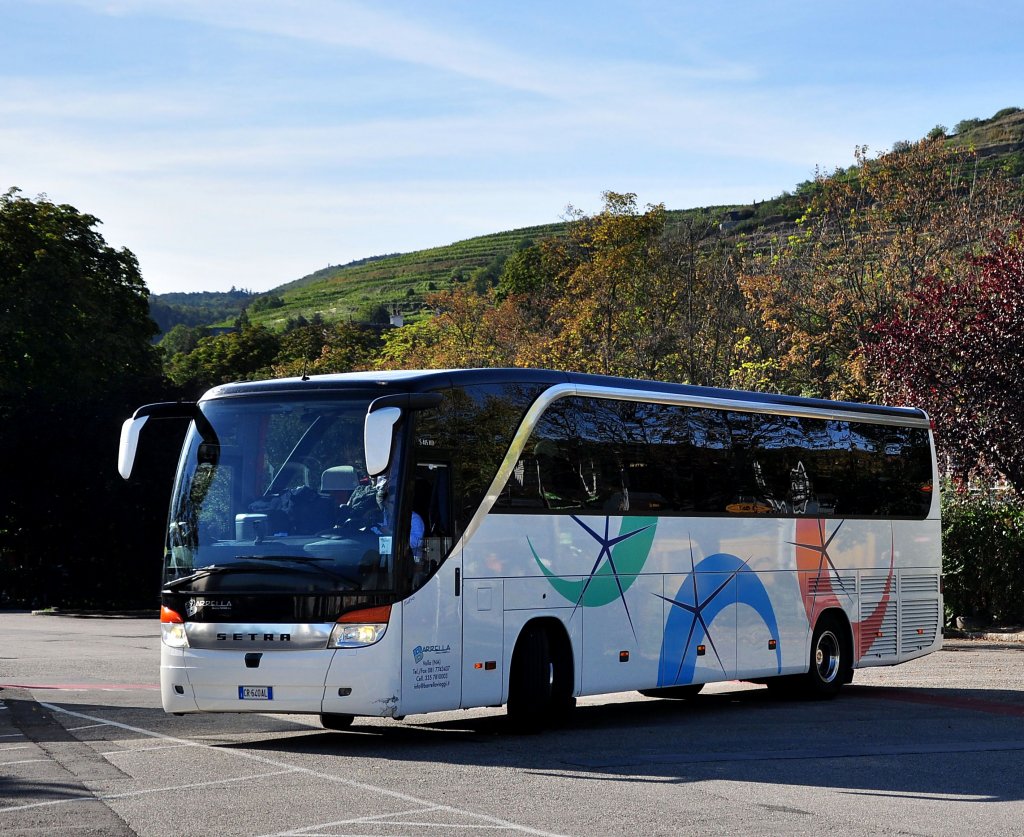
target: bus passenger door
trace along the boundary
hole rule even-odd
[[[419,463],[416,468],[417,480],[430,483],[429,501],[418,509],[426,528],[420,561],[426,580],[403,602],[401,675],[402,683],[401,714],[405,715],[459,708],[461,696],[462,658],[462,575],[463,565],[461,548],[451,551],[453,542],[450,511],[448,503],[450,470],[446,463]],[[414,586],[422,581],[416,578]]]

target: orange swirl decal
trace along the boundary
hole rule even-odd
[[[824,519],[803,518],[796,521],[795,541],[798,575],[801,594],[809,624],[813,626],[822,612],[830,608],[840,608],[848,613],[852,610],[858,614],[856,592],[848,583],[844,584],[829,554],[829,548],[845,521],[841,521],[829,535]],[[850,619],[858,660],[868,653],[877,638],[892,597],[892,588],[894,573],[894,544],[890,543],[889,570],[881,598],[868,615],[860,621]]]

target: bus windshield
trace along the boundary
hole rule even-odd
[[[255,397],[201,402],[201,415],[188,431],[171,502],[163,578],[164,588],[184,592],[276,592],[311,595],[395,589],[394,505],[399,492],[393,488],[390,471],[371,479],[365,472],[362,432],[369,399],[334,396],[288,400]],[[398,456],[396,451],[390,468],[395,472]]]

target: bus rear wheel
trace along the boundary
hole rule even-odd
[[[836,696],[844,683],[849,681],[852,668],[851,652],[848,647],[847,634],[842,623],[837,616],[826,614],[819,619],[812,637],[808,674],[804,678],[804,691],[811,699],[829,699]]]

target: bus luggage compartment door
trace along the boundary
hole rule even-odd
[[[464,603],[462,707],[494,706],[501,704],[503,689],[504,655],[503,650],[504,618],[503,583],[502,579],[466,579],[463,592]]]

